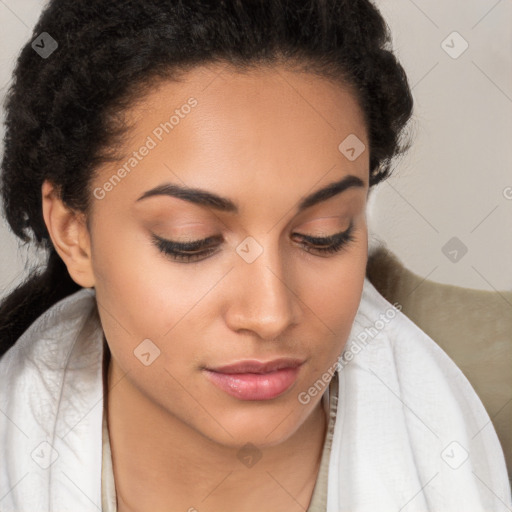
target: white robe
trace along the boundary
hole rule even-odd
[[[469,382],[448,355],[427,335],[381,295],[366,277],[361,302],[343,356],[339,361],[339,399],[328,474],[327,512],[511,512],[512,498],[503,452],[490,418]],[[95,307],[95,289],[83,289],[59,302],[38,318],[0,360],[0,512],[96,512],[101,509],[102,420],[103,406],[103,333]]]

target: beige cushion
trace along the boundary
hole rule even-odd
[[[509,475],[512,476],[512,292],[475,290],[426,280],[405,268],[398,258],[382,245],[370,254],[367,269],[368,278],[380,293],[391,303],[398,302],[402,305],[402,312],[432,338],[451,358],[463,372],[482,401],[491,419],[504,451]]]

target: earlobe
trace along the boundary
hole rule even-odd
[[[90,237],[85,220],[85,216],[81,213],[70,209],[63,203],[57,190],[49,181],[45,180],[41,188],[43,217],[48,231],[55,249],[66,265],[71,278],[82,287],[90,288],[95,286],[94,274],[92,269]]]

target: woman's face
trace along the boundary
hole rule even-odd
[[[111,367],[133,394],[134,402],[169,416],[217,443],[236,447],[249,441],[260,446],[278,444],[293,434],[319,405],[326,385],[321,375],[333,370],[348,337],[360,301],[367,259],[366,208],[369,160],[366,128],[356,100],[346,89],[318,77],[275,68],[240,74],[219,65],[193,69],[182,82],[163,82],[128,113],[134,126],[123,160],[102,166],[93,184],[94,198],[90,222],[91,268],[102,325],[112,354]],[[236,379],[207,370],[247,360],[266,362],[279,358],[293,358],[302,363],[296,370]],[[177,255],[160,250],[172,247],[159,239],[185,243],[209,239],[202,247],[191,247]],[[321,195],[316,193],[329,185],[345,181],[349,185]],[[309,240],[301,237],[323,238],[332,236],[342,241]],[[337,236],[351,227],[352,240]],[[318,392],[307,393],[316,382]]]

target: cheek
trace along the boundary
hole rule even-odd
[[[190,310],[192,305],[198,302],[207,289],[214,276],[204,282],[190,282],[190,273],[184,273],[181,266],[172,264],[152,244],[148,235],[134,227],[110,224],[102,226],[96,230],[92,256],[96,285],[96,295],[106,334],[110,342],[119,339],[134,346],[146,338],[159,340]]]
[[[347,342],[360,302],[366,271],[368,249],[367,238],[367,230],[365,226],[357,232],[356,238],[346,249],[342,254],[333,258],[331,263],[308,266],[308,271],[303,273],[301,297],[305,298],[304,302],[307,306],[309,322],[316,335],[312,336],[321,346],[321,351],[331,363],[338,357]]]

